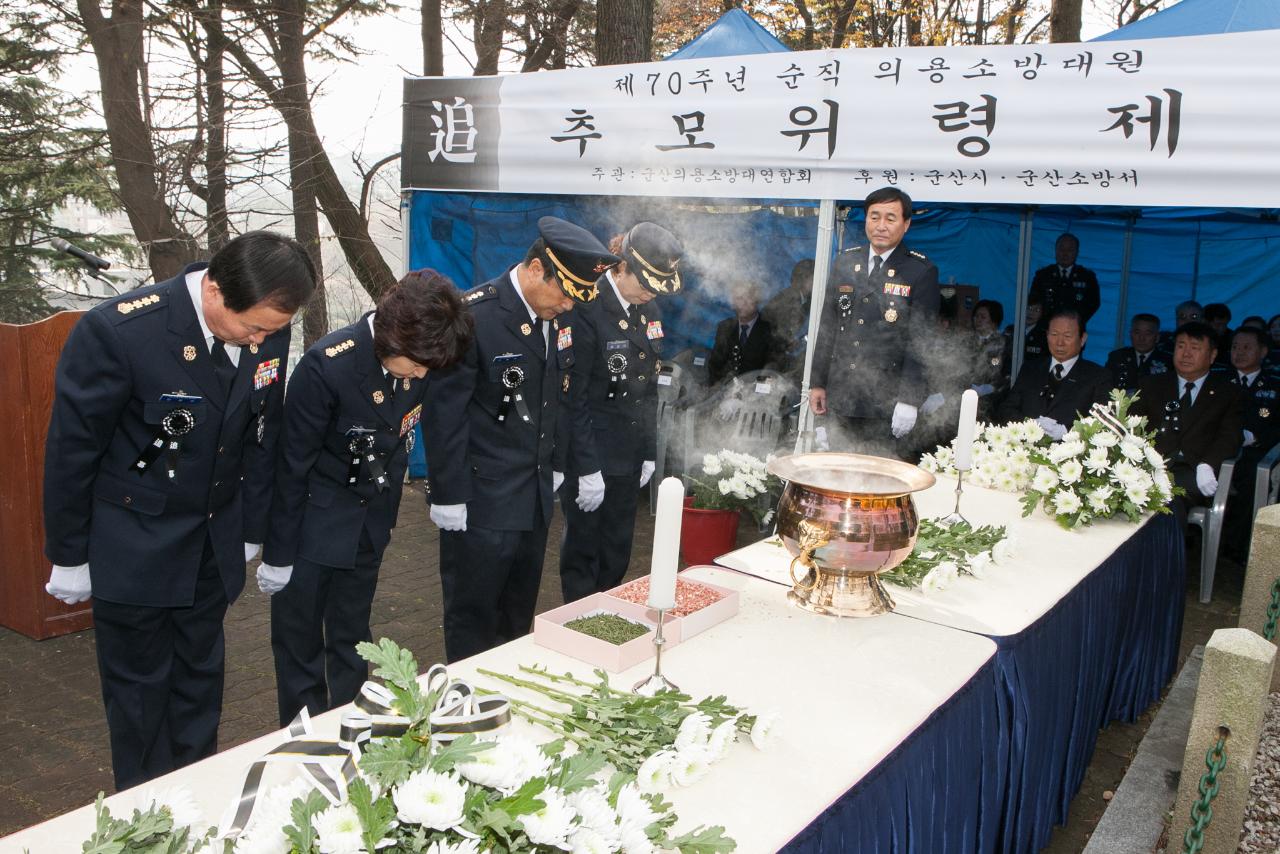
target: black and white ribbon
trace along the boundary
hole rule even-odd
[[[626,396],[625,383],[627,378],[625,372],[628,365],[628,360],[624,354],[615,352],[609,355],[606,361],[606,367],[610,377],[607,398],[613,400],[621,390],[622,396]]]
[[[526,402],[520,389],[526,379],[523,369],[517,365],[511,365],[503,370],[501,377],[504,393],[497,415],[497,419],[500,423],[505,422],[513,402],[520,417],[526,423],[531,423],[531,418]]]
[[[368,470],[369,476],[379,492],[384,492],[388,487],[388,480],[382,459],[374,449],[374,436],[372,432],[358,428],[350,433],[348,448],[351,454],[348,472],[348,485],[354,488],[358,483],[362,463]]]
[[[166,472],[169,479],[175,478],[181,451],[181,439],[195,427],[195,419],[191,410],[184,408],[176,408],[165,414],[156,435],[130,467],[138,475],[144,474],[159,457],[164,454]]]

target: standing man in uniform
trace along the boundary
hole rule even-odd
[[[573,455],[601,468],[604,479],[604,502],[591,513],[578,506],[578,476],[584,473],[570,467],[560,494],[565,523],[560,560],[561,588],[567,603],[620,584],[630,562],[638,493],[655,472],[656,452],[657,382],[664,331],[656,297],[680,292],[683,285],[678,266],[684,249],[672,234],[656,224],[642,221],[627,232],[613,249],[623,259],[598,281],[599,298],[575,310],[576,358],[570,381],[577,394],[584,395],[590,422],[589,430],[566,437],[571,444],[591,446],[589,451]]]
[[[450,662],[476,654],[528,633],[536,603],[555,488],[567,461],[572,471],[589,472],[578,479],[578,506],[587,512],[597,509],[606,491],[599,465],[585,456],[571,460],[567,457],[591,451],[556,434],[560,407],[572,408],[563,421],[581,436],[586,431],[586,409],[570,378],[575,359],[573,305],[597,298],[596,278],[620,260],[585,229],[551,216],[538,221],[541,237],[532,244],[521,263],[463,296],[475,320],[475,338],[460,364],[429,376],[423,419],[430,484],[431,518],[441,529],[440,553],[446,656]]]
[[[271,629],[281,726],[287,726],[303,707],[315,715],[353,701],[368,676],[368,665],[356,652],[356,643],[370,640],[369,618],[381,561],[396,522],[415,427],[421,419],[427,371],[444,369],[460,360],[471,340],[473,323],[453,282],[431,269],[409,273],[380,299],[375,311],[317,341],[302,357],[290,382],[270,526],[258,575],[259,588],[271,595]]]
[[[1079,312],[1086,325],[1100,307],[1100,290],[1095,272],[1076,263],[1080,245],[1078,238],[1070,233],[1062,233],[1055,243],[1055,263],[1037,270],[1032,281],[1028,301],[1041,303],[1043,318],[1049,318],[1063,310],[1070,309]]]
[[[255,556],[266,534],[292,318],[315,289],[315,270],[304,249],[292,239],[260,230],[233,239],[206,263],[193,264],[173,279],[133,291],[92,308],[76,325],[60,356],[46,450],[44,494],[47,557],[54,564],[47,592],[69,604],[92,598],[97,654],[117,788],[126,789],[216,753],[224,674],[223,616],[243,587],[246,562]]]
[[[900,242],[909,228],[913,211],[910,196],[896,188],[886,187],[873,192],[864,200],[866,243],[840,253],[833,262],[829,288],[817,337],[809,400],[814,415],[835,414],[855,445],[867,452],[893,454],[894,442],[915,427],[917,409],[927,394],[923,357],[925,342],[935,334],[940,298],[937,267],[923,255]]]

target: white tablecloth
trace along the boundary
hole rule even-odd
[[[887,586],[900,614],[966,631],[999,637],[1017,634],[1039,619],[1139,529],[1126,521],[1108,520],[1074,531],[1065,530],[1039,510],[1024,519],[1018,495],[966,485],[960,511],[974,525],[1003,525],[1016,538],[1017,548],[1013,560],[1001,566],[992,566],[983,580],[964,575],[944,591],[928,595],[894,585]],[[717,558],[718,565],[790,585],[788,570],[792,556],[772,537]],[[942,518],[954,510],[955,479],[939,476],[935,486],[914,496],[920,518]]]
[[[696,697],[722,694],[754,711],[775,710],[781,714],[778,741],[765,753],[741,742],[698,785],[669,793],[681,818],[680,831],[702,824],[723,824],[742,852],[773,851],[810,823],[970,681],[995,652],[995,644],[985,638],[893,614],[863,621],[820,617],[787,605],[782,587],[721,569],[705,567],[692,570],[693,576],[741,591],[739,615],[664,653],[664,672],[682,689]],[[275,732],[155,781],[153,786],[187,785],[208,816],[217,820],[238,792],[247,766],[286,738]],[[590,666],[535,645],[529,636],[450,667],[451,675],[473,678],[482,687],[497,687],[491,679],[475,676],[477,667],[512,673],[522,664],[537,664],[590,679]],[[77,852],[92,829],[92,805],[0,840],[0,852]],[[126,815],[138,801],[138,789],[107,799],[115,815]],[[652,661],[610,679],[615,686],[630,686],[651,672]],[[317,735],[332,736],[337,732],[339,710],[315,718]]]

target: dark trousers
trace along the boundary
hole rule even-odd
[[[567,477],[560,492],[562,510],[565,519],[560,558],[560,570],[563,596],[566,603],[613,588],[620,584],[628,568],[631,554],[639,489],[639,466],[633,474],[605,476],[605,493],[601,507],[588,514],[577,507],[578,483],[576,477]]]
[[[1257,465],[1269,448],[1250,447],[1243,450],[1234,468],[1232,481],[1231,494],[1227,504],[1222,543],[1227,554],[1242,563],[1246,561],[1250,550],[1254,508],[1254,491],[1257,480]]]
[[[368,676],[368,663],[356,653],[356,643],[370,640],[370,614],[383,553],[373,547],[366,532],[362,533],[354,568],[335,568],[297,558],[289,583],[271,598],[271,640],[277,679],[278,707],[281,725],[286,727],[304,706],[314,715],[353,701]]]
[[[111,747],[116,790],[130,788],[216,753],[224,680],[224,646],[223,621],[228,604],[210,542],[206,541],[192,606],[171,608],[129,605],[92,599],[97,656]]]
[[[446,659],[452,662],[477,654],[527,634],[531,626],[539,591],[547,534],[547,522],[538,510],[530,531],[500,530],[469,525],[466,531],[440,531],[440,567],[443,598]]]
[[[1195,466],[1182,461],[1174,461],[1168,466],[1169,475],[1175,486],[1182,487],[1186,494],[1172,499],[1169,505],[1172,510],[1180,530],[1185,530],[1188,514],[1191,508],[1210,505],[1212,499],[1202,495],[1197,484]]]

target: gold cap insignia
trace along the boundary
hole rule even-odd
[[[375,390],[372,394],[372,398],[375,404],[383,404],[385,397],[383,391],[379,390]]]
[[[522,333],[527,336],[532,333],[532,326],[528,323],[523,323],[520,328]]]
[[[186,345],[183,349],[183,357],[186,361],[190,362],[195,360],[197,356],[197,349],[192,345]]]
[[[898,318],[898,314],[897,310],[891,307],[884,312],[884,318],[887,322],[894,323]]]

